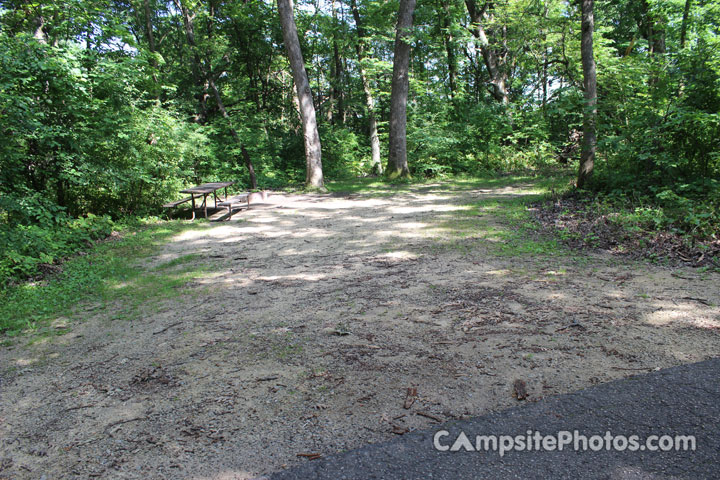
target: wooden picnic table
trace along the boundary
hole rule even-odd
[[[217,182],[207,183],[186,189],[179,191],[182,193],[186,193],[191,194],[192,200],[192,218],[194,221],[196,207],[195,196],[203,196],[203,202],[200,208],[204,208],[204,215],[207,219],[207,198],[209,194],[213,194],[215,204],[215,208],[217,208],[217,191],[224,188],[225,190],[225,198],[227,198],[227,187],[235,184],[235,182],[231,181],[229,182]]]

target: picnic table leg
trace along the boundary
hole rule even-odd
[[[204,215],[207,220],[207,194],[204,194],[203,204],[204,208]]]
[[[195,214],[196,206],[195,201],[194,194],[191,194],[192,202],[192,219],[190,220],[194,220],[195,218]]]
[[[214,208],[217,209],[217,194],[216,192],[218,191],[213,191],[214,201]]]
[[[229,199],[228,198],[227,193],[227,187],[225,187],[224,190],[225,200]]]

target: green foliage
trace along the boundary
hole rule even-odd
[[[9,37],[0,31],[2,98],[0,108],[3,132],[8,141],[0,143],[3,187],[4,192],[34,191],[52,199],[72,216],[90,213],[118,216],[156,211],[158,204],[176,192],[185,179],[202,171],[214,157],[203,129],[183,121],[175,114],[146,99],[136,87],[142,83],[148,65],[140,57],[102,58],[72,44],[55,47],[39,44],[24,36]]]
[[[5,1],[0,12],[0,247],[0,281],[31,277],[46,265],[73,254],[114,228],[110,219],[159,214],[161,204],[176,197],[183,186],[214,180],[236,180],[241,191],[250,185],[244,154],[252,160],[260,189],[302,185],[305,177],[304,142],[274,2],[185,2],[187,18],[171,3],[150,1],[147,12],[138,3],[101,5],[96,2],[25,2]],[[409,167],[415,182],[451,176],[546,171],[555,167],[572,131],[582,129],[583,106],[579,10],[576,2],[521,0],[485,3],[483,26],[489,43],[481,48],[469,24],[466,1],[450,0],[418,4],[411,40],[413,44],[407,126]],[[598,156],[591,188],[598,202],[632,205],[633,225],[652,225],[701,238],[717,237],[720,170],[720,15],[717,1],[694,2],[684,19],[684,0],[621,1],[596,3],[595,57],[598,65]],[[347,3],[299,1],[296,15],[320,129],[325,177],[340,179],[374,174],[370,160],[368,109],[359,70],[362,65],[372,97],[383,151],[387,145],[397,2],[356,1],[364,28],[362,63],[358,57],[358,32]],[[507,106],[493,96],[492,77],[482,52],[493,51],[508,91]],[[580,148],[570,149],[569,162],[573,167]]]
[[[115,318],[132,318],[144,304],[146,309],[148,302],[159,302],[183,292],[180,288],[200,272],[192,262],[192,258],[183,257],[169,262],[156,270],[147,270],[137,263],[139,259],[151,253],[167,241],[170,236],[188,228],[202,228],[202,224],[186,224],[179,222],[170,222],[143,224],[139,222],[134,222],[121,228],[119,239],[99,244],[89,254],[75,257],[63,264],[62,272],[46,281],[13,285],[0,290],[0,333],[16,334],[28,329],[35,330],[43,328],[51,321],[61,316],[72,317],[84,308],[106,308],[111,310]]]
[[[62,208],[44,198],[39,194],[35,193],[20,197],[5,194],[0,199],[0,264],[0,287],[12,279],[31,277],[37,274],[43,266],[52,264],[82,249],[88,248],[95,240],[105,237],[111,233],[114,227],[113,221],[107,216],[96,216],[92,214],[76,218],[69,217]]]
[[[608,193],[597,193],[594,197],[586,199],[587,207],[593,210],[593,217],[604,217],[609,222],[620,226],[629,233],[651,233],[661,231],[671,232],[686,238],[691,242],[698,240],[716,240],[720,231],[720,183],[713,180],[702,184],[698,183],[675,185],[671,188],[653,188],[654,193],[644,194],[638,191],[634,192],[615,191]]]
[[[323,140],[323,169],[325,174],[331,178],[357,177],[371,170],[371,162],[369,145],[365,145],[364,140],[355,132],[348,128],[342,127],[325,126],[320,132]]]

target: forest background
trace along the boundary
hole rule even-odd
[[[32,276],[126,224],[161,214],[161,205],[187,186],[214,180],[237,180],[239,190],[301,188],[306,178],[305,149],[299,107],[276,4],[268,0],[223,1],[219,0],[65,0],[54,2],[2,1],[0,9],[0,280],[4,286]],[[415,182],[457,176],[485,176],[519,172],[532,175],[576,175],[582,148],[583,117],[586,111],[581,52],[581,6],[579,2],[526,0],[485,1],[434,0],[418,2],[406,40],[411,45],[407,122],[407,164]],[[717,242],[720,222],[720,2],[693,0],[594,1],[594,58],[597,65],[597,157],[592,175],[579,191],[570,180],[564,193],[581,200],[573,208],[606,207],[632,228],[672,232],[690,243]],[[318,121],[324,177],[331,180],[382,175],[387,166],[393,66],[399,5],[397,1],[343,0],[297,0],[293,11]]]

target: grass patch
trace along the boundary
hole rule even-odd
[[[445,181],[437,179],[414,178],[410,179],[401,179],[389,180],[383,177],[359,177],[357,178],[351,178],[337,179],[326,182],[326,186],[329,192],[333,193],[348,194],[366,194],[373,197],[391,196],[400,191],[408,190],[410,187],[429,184],[436,184]]]
[[[489,200],[475,205],[479,216],[489,212],[499,221],[486,231],[488,238],[495,241],[491,242],[491,252],[500,256],[537,255],[548,256],[564,255],[568,253],[557,239],[540,233],[539,226],[528,209],[528,204],[543,197],[542,193]]]
[[[165,263],[159,265],[155,267],[155,271],[166,271],[178,266],[184,265],[195,262],[202,257],[198,254],[188,254],[176,258]]]
[[[0,332],[13,336],[25,332],[45,333],[66,331],[65,326],[58,330],[52,326],[52,322],[62,317],[77,318],[82,314],[95,313],[112,307],[117,318],[131,318],[137,315],[143,305],[151,301],[158,302],[180,294],[184,285],[204,272],[207,267],[197,262],[197,256],[189,255],[175,259],[151,270],[144,267],[139,260],[155,252],[173,236],[183,231],[205,227],[205,222],[190,223],[179,221],[138,224],[124,228],[118,240],[102,242],[96,245],[88,255],[74,257],[63,264],[63,271],[48,280],[11,286],[0,292]]]
[[[339,194],[364,194],[375,197],[390,196],[397,193],[398,189],[404,186],[410,185],[410,183],[396,184],[387,182],[381,177],[365,177],[361,178],[356,178],[332,180],[327,182],[326,186],[329,192]]]
[[[446,247],[461,250],[469,248],[464,239],[472,238],[487,240],[488,251],[499,256],[516,256],[520,255],[541,256],[567,255],[568,251],[556,237],[542,234],[538,224],[528,206],[532,203],[565,190],[570,184],[567,176],[562,175],[542,178],[525,175],[510,175],[496,178],[466,178],[456,179],[447,185],[442,185],[449,191],[478,190],[488,189],[487,195],[475,202],[461,206],[440,223],[429,228],[434,231],[443,233],[449,236]],[[512,193],[503,193],[501,189],[510,186],[516,187]]]

